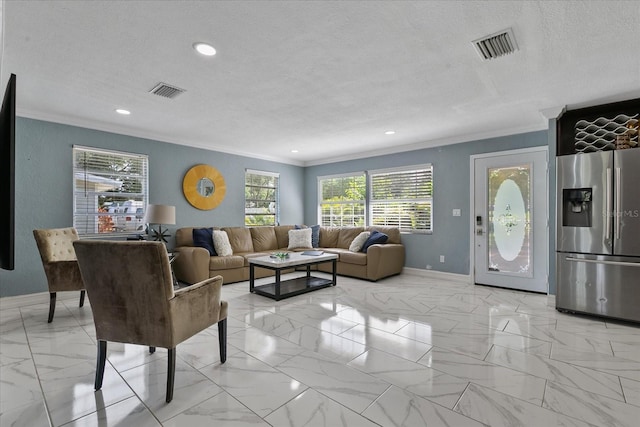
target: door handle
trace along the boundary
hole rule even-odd
[[[605,198],[606,202],[605,223],[605,239],[609,239],[611,236],[611,215],[613,214],[612,209],[612,202],[611,198],[612,196],[611,192],[612,178],[612,172],[611,168],[606,168],[606,175]]]
[[[616,194],[615,192],[616,203],[615,218],[616,216],[615,227],[615,239],[620,239],[621,217],[622,204],[621,199],[621,170],[618,166],[616,169]]]

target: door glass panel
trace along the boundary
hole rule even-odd
[[[531,237],[530,213],[531,205],[531,164],[502,168],[488,168],[488,175],[488,202],[488,216],[489,222],[488,245],[488,263],[489,271],[528,277],[532,277],[532,253],[530,249]]]

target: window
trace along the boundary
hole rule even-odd
[[[73,146],[73,217],[73,224],[80,235],[128,234],[142,233],[145,229],[144,220],[145,211],[148,201],[148,156]]]
[[[245,226],[276,225],[279,223],[279,174],[275,173],[251,170],[247,169],[245,172]]]
[[[364,172],[358,174],[341,176],[319,177],[320,213],[320,225],[325,226],[365,226],[366,198],[366,178]]]
[[[398,227],[401,231],[422,232],[432,232],[432,197],[433,193],[432,172],[432,165],[428,165],[414,166],[409,169],[394,169],[373,171],[369,171],[370,181],[370,202],[369,206],[370,218],[370,225],[385,225]]]

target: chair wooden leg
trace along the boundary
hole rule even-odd
[[[168,367],[167,380],[166,401],[167,403],[171,402],[173,396],[174,382],[175,376],[176,354],[176,347],[168,349]]]
[[[151,354],[155,353],[156,349],[156,347],[150,346],[149,349],[149,353]]]
[[[80,298],[79,307],[83,307],[85,298],[85,290],[81,290]]]
[[[226,353],[227,331],[227,320],[226,318],[218,322],[218,331],[219,339],[220,355],[221,363],[225,363],[226,359]]]
[[[53,319],[55,310],[56,300],[56,293],[51,291],[50,296],[50,303],[48,319],[48,323],[51,323]]]
[[[101,389],[103,380],[106,359],[107,351],[107,342],[99,339],[98,344],[97,364],[95,380],[95,389],[96,391]]]

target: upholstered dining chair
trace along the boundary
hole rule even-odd
[[[43,265],[48,284],[48,288],[50,295],[50,302],[48,319],[48,323],[52,322],[54,315],[56,303],[56,296],[57,292],[66,291],[81,291],[79,306],[83,307],[84,303],[85,293],[84,286],[74,251],[73,242],[79,240],[78,234],[75,228],[69,227],[70,228],[40,229],[33,230],[33,232]]]
[[[98,345],[95,390],[99,390],[102,386],[108,341],[148,346],[151,354],[158,347],[168,348],[168,368],[166,394],[167,403],[173,399],[176,358],[176,346],[197,333],[217,323],[221,364],[226,361],[226,329],[227,301],[221,301],[222,277],[217,276],[178,290],[174,291],[171,269],[166,248],[162,242],[141,241],[137,242],[123,241],[77,240],[74,245],[86,291],[92,308]]]

